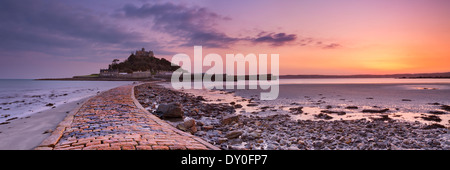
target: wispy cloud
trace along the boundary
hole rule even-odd
[[[323,48],[326,49],[334,49],[342,47],[343,46],[337,43],[332,43],[330,44],[324,45]]]
[[[268,43],[274,46],[280,46],[285,44],[286,43],[295,41],[297,39],[297,35],[293,34],[279,33],[260,33],[258,36],[258,37],[251,39],[252,42],[257,43]]]
[[[294,34],[280,33],[273,32],[269,33],[263,32],[254,37],[235,37],[229,36],[224,32],[215,28],[217,23],[223,21],[231,20],[231,18],[218,14],[202,7],[191,7],[184,5],[179,5],[168,2],[161,4],[144,4],[141,6],[137,6],[129,4],[124,6],[114,15],[116,17],[142,19],[150,19],[153,23],[153,29],[166,33],[183,40],[182,46],[189,46],[200,45],[219,48],[225,48],[239,41],[246,41],[254,43],[265,43],[274,46],[281,46],[286,44],[286,43],[295,41],[298,36]]]

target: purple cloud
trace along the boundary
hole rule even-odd
[[[222,16],[208,10],[209,9],[198,7],[189,7],[182,5],[178,5],[171,3],[166,3],[162,4],[145,4],[139,7],[130,4],[126,5],[113,16],[119,17],[143,19],[151,18],[153,22],[153,29],[166,33],[167,33],[184,41],[183,46],[187,46],[202,45],[212,47],[226,47],[228,44],[233,43],[239,40],[239,38],[234,38],[227,35],[214,29],[216,22],[220,20],[230,20],[230,18]]]
[[[325,49],[335,49],[341,47],[341,45],[336,43],[330,43],[332,44],[328,44],[322,47]]]
[[[104,49],[108,47],[136,48],[136,45],[149,44],[142,39],[140,33],[132,32],[126,30],[115,24],[106,22],[96,14],[82,8],[70,6],[59,1],[55,1],[51,0],[47,1],[27,0],[18,1],[14,0],[2,0],[0,3],[0,18],[1,22],[0,27],[0,48],[4,51],[34,51],[61,57],[85,55],[96,56],[96,49]]]
[[[261,35],[260,33],[259,37],[252,39],[251,41],[255,43],[268,43],[274,46],[279,46],[283,45],[288,42],[292,42],[296,40],[297,38],[298,37],[294,34],[278,33],[268,33],[270,34]]]
[[[190,7],[183,5],[177,5],[169,2],[162,4],[145,4],[139,7],[134,5],[126,5],[117,13],[113,15],[117,17],[141,19],[152,19],[153,23],[153,29],[166,33],[183,40],[182,46],[188,46],[201,45],[210,47],[225,48],[234,43],[241,41],[247,41],[255,43],[267,43],[274,46],[280,46],[286,44],[284,43],[295,41],[297,37],[295,34],[277,33],[269,33],[261,32],[258,36],[249,38],[235,37],[231,37],[220,31],[215,29],[216,22],[231,20],[231,18],[217,14],[205,8],[199,7]]]

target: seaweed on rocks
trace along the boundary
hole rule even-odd
[[[341,115],[346,115],[346,112],[342,111],[337,111],[325,110],[321,110],[322,113],[334,114]]]
[[[443,120],[441,119],[437,116],[433,115],[428,115],[430,116],[426,116],[420,117],[423,119],[429,121],[441,122]]]
[[[379,110],[373,109],[365,109],[361,111],[364,113],[385,113],[390,110],[387,108],[384,109]]]
[[[439,115],[446,114],[446,112],[440,111],[429,111],[430,114],[438,114]]]
[[[449,111],[450,113],[450,106],[446,105],[441,105],[441,109],[447,111]]]
[[[317,117],[315,118],[322,119],[329,120],[333,118],[334,117],[329,116],[328,114],[320,113],[314,116]]]
[[[430,125],[429,125],[423,128],[424,129],[434,129],[441,128],[445,128],[445,126],[438,124],[432,124]]]
[[[303,109],[302,111],[303,107],[296,107],[288,109],[290,110],[290,113],[295,114],[299,114],[303,113]]]

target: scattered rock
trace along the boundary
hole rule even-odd
[[[215,127],[211,125],[204,125],[206,126],[202,126],[202,129],[206,131],[211,130]]]
[[[439,124],[426,126],[418,122],[414,123],[403,121],[394,121],[390,118],[396,115],[378,114],[374,115],[371,121],[365,119],[353,120],[346,120],[324,121],[319,119],[332,120],[331,114],[339,114],[339,110],[333,108],[362,109],[355,106],[339,107],[335,106],[323,108],[331,108],[315,116],[318,120],[292,120],[291,114],[283,114],[267,115],[261,114],[255,115],[251,114],[235,115],[235,108],[242,108],[242,105],[235,103],[246,101],[240,100],[228,103],[208,103],[198,102],[197,96],[186,93],[153,87],[150,92],[144,84],[141,89],[147,90],[143,93],[138,91],[139,85],[136,89],[136,98],[144,105],[149,106],[153,103],[182,103],[184,115],[195,120],[195,122],[180,123],[180,128],[190,130],[185,127],[194,124],[191,128],[195,127],[200,131],[193,133],[222,149],[325,149],[337,150],[356,149],[366,150],[379,149],[442,149],[449,148],[450,142],[445,143],[442,133],[447,133],[447,127]],[[366,113],[384,113],[390,110],[381,106],[365,110]],[[293,107],[289,112],[303,111],[299,104],[293,103]],[[260,105],[260,109],[269,111],[275,107]],[[158,96],[148,100],[148,94],[158,94]],[[432,104],[439,108],[442,104]],[[141,98],[137,95],[146,93]],[[280,110],[285,110],[280,106]],[[385,123],[386,119],[390,123]]]
[[[11,123],[9,122],[4,122],[0,123],[0,125],[3,125]]]
[[[334,118],[326,114],[321,113],[313,116],[317,117],[316,118],[328,120]]]
[[[346,115],[346,112],[342,111],[337,111],[325,110],[321,110],[322,113],[334,114],[341,115]]]
[[[182,118],[184,114],[183,113],[182,109],[182,105],[178,103],[171,103],[167,104],[160,104],[157,109],[156,112],[158,115],[159,113],[162,118]]]
[[[266,110],[267,109],[273,108],[275,107],[268,106],[264,106],[259,108],[262,110]]]
[[[402,99],[402,101],[413,101],[410,99]]]
[[[390,119],[388,115],[381,115],[380,118],[371,118],[373,117],[369,118],[375,121],[385,121],[392,120],[391,117]]]
[[[10,116],[10,114],[4,114],[6,115],[1,115],[0,118],[6,118]]]
[[[316,148],[321,148],[322,147],[324,143],[321,141],[317,141],[313,143],[313,146]]]
[[[432,115],[428,116],[420,117],[423,119],[429,121],[441,122],[443,120],[441,119],[437,116]]]
[[[221,144],[226,142],[229,140],[226,138],[218,138],[217,141],[218,144]]]
[[[196,124],[198,126],[204,126],[204,123],[200,121],[197,121]]]
[[[194,134],[198,136],[203,136],[207,134],[205,131],[198,131]]]
[[[7,121],[11,121],[17,119],[18,119],[18,117],[14,117],[6,120]]]
[[[379,110],[371,109],[365,109],[361,111],[364,113],[384,113],[390,110],[387,108],[384,109]]]
[[[225,136],[226,138],[231,139],[237,138],[243,134],[243,132],[238,130],[234,131],[232,131],[227,133]]]
[[[230,124],[234,122],[239,122],[239,115],[234,115],[235,114],[231,115],[228,115],[223,117],[221,123],[223,124],[221,125],[226,125]]]
[[[358,109],[358,107],[356,106],[348,106],[344,109]]]
[[[196,100],[202,101],[206,101],[203,96],[198,96],[197,95]]]
[[[303,109],[302,111],[303,107],[295,107],[293,108],[289,108],[290,112],[294,114],[299,114],[303,113]]]
[[[259,105],[257,103],[250,103],[245,106],[248,106],[250,107],[257,106]]]
[[[44,106],[50,107],[54,106],[54,103],[49,103]]]
[[[241,108],[244,107],[240,104],[236,104],[235,103],[234,108]]]
[[[188,128],[192,127],[196,125],[196,121],[193,119],[188,119],[190,120],[185,120],[187,121],[183,122],[184,127]]]
[[[441,109],[445,110],[450,112],[450,106],[446,105],[441,105]]]
[[[440,111],[429,111],[430,114],[436,114],[441,115],[442,114],[446,114],[446,112]]]
[[[432,125],[428,125],[422,129],[434,129],[441,128],[445,128],[445,126],[438,124],[430,124]]]
[[[44,130],[43,134],[52,133],[53,131],[53,129],[49,129],[45,131]]]
[[[184,122],[177,125],[177,128],[184,131],[189,132],[192,134],[195,134],[193,133],[197,132],[196,123],[194,119],[190,119],[185,121]]]

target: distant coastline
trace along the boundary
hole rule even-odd
[[[437,79],[449,79],[450,77],[450,72],[446,72],[442,73],[427,73],[407,74],[395,74],[375,75],[366,74],[354,75],[282,75],[278,78],[283,79],[296,79],[309,78],[307,79],[314,78],[389,78],[410,79],[418,79],[422,78]]]
[[[118,78],[100,77],[75,77],[73,78],[47,78],[35,79],[33,80],[51,81],[152,81],[156,79],[151,78]]]
[[[339,78],[386,78],[409,79],[450,79],[450,72],[446,72],[442,73],[429,73],[407,74],[397,74],[375,75],[366,74],[354,75],[281,75],[277,78],[282,79],[316,79]],[[34,79],[37,80],[47,80],[70,81],[152,81],[156,80],[165,79],[170,80],[171,75],[156,75],[153,77],[135,77],[137,78],[129,77],[101,77],[93,75],[86,76],[75,76],[71,78],[46,78]],[[250,75],[244,76],[245,80],[249,80]],[[271,78],[270,74],[267,76],[269,81]],[[194,74],[189,76],[194,80]],[[235,80],[236,79],[241,76],[235,76]],[[224,75],[225,78],[228,75]],[[214,79],[214,75],[212,78]]]

